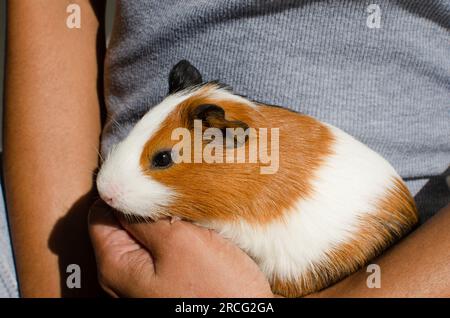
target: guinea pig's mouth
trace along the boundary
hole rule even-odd
[[[147,215],[142,215],[130,212],[130,210],[124,207],[116,201],[113,201],[117,204],[111,204],[111,201],[107,201],[100,196],[105,203],[111,208],[116,218],[122,221],[126,221],[126,222],[131,224],[136,223],[145,223],[152,222],[157,220],[156,218],[151,216],[152,212]]]
[[[136,223],[153,222],[165,218],[171,218],[173,217],[167,214],[167,209],[163,206],[156,204],[151,204],[147,203],[144,205],[129,206],[124,202],[123,197],[115,198],[112,201],[110,197],[100,194],[100,198],[113,210],[115,215],[125,220],[129,223]]]

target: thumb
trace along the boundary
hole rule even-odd
[[[163,219],[153,222],[129,222],[123,218],[119,218],[119,221],[124,228],[138,241],[149,250],[156,261],[171,247],[168,243],[171,241],[171,237],[173,234],[173,228],[178,226],[180,222],[173,224],[168,219]]]

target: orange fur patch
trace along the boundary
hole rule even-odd
[[[255,223],[266,223],[280,216],[283,211],[289,208],[300,198],[305,198],[311,195],[311,180],[325,157],[330,154],[333,137],[328,128],[316,119],[281,108],[263,105],[253,108],[234,100],[216,99],[211,92],[215,87],[207,84],[172,112],[157,133],[146,143],[140,159],[140,164],[145,174],[175,190],[181,197],[168,208],[170,214],[193,221],[228,220],[242,219]],[[188,114],[201,104],[214,104],[224,108],[227,120],[240,120],[252,128],[279,128],[279,171],[274,174],[260,174],[260,167],[265,164],[257,163],[185,163],[175,164],[168,169],[158,170],[149,168],[152,156],[159,150],[173,147],[178,141],[170,142],[172,130],[179,127],[189,128],[190,123]],[[248,142],[245,146],[247,155],[249,154]],[[270,150],[270,132],[268,146]]]

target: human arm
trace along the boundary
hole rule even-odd
[[[97,166],[100,128],[100,86],[103,38],[102,21],[104,2],[83,0],[69,2],[79,4],[81,9],[81,29],[70,29],[66,27],[68,1],[54,0],[8,0],[4,138],[4,176],[6,196],[21,294],[26,297],[62,296],[93,294],[98,292],[94,264],[86,226],[87,212],[92,201],[93,172]],[[80,265],[82,272],[82,289],[69,291],[65,286],[65,266],[73,263]]]

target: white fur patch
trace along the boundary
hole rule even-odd
[[[243,104],[253,108],[259,107],[256,104],[245,98],[241,96],[233,94],[232,92],[227,90],[228,89],[221,88],[217,88],[212,90],[211,89],[211,94],[207,97],[221,101],[225,100],[229,101]]]
[[[275,274],[282,279],[290,280],[311,269],[325,258],[324,252],[329,252],[335,246],[349,241],[356,229],[358,216],[374,212],[374,205],[377,199],[383,196],[386,190],[393,185],[392,180],[397,174],[387,161],[351,136],[332,126],[327,125],[334,135],[336,139],[333,149],[334,155],[330,156],[315,174],[313,185],[314,194],[311,198],[304,200],[299,200],[295,206],[284,213],[284,219],[262,226],[258,226],[244,222],[223,224],[215,223],[203,225],[214,229],[234,242],[254,258],[264,273],[270,278]]]

